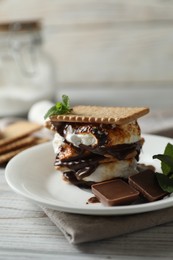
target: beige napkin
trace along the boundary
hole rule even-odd
[[[42,208],[47,215],[51,220],[63,233],[67,239],[70,243],[75,244],[86,242],[99,240],[109,238],[142,230],[156,226],[173,221],[173,207],[165,209],[151,212],[139,214],[130,215],[114,216],[96,216],[80,215],[60,212],[46,208]]]

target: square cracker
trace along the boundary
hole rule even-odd
[[[3,136],[0,140],[0,147],[15,141],[19,139],[27,136],[41,129],[42,127],[41,125],[27,121],[23,120],[24,121],[19,121],[11,124],[4,128],[2,132]]]
[[[36,138],[33,136],[29,136],[22,138],[14,141],[10,143],[3,145],[0,146],[0,155],[8,152],[11,152],[20,148],[31,144],[34,143]]]
[[[20,147],[16,147],[16,149],[10,151],[8,150],[9,151],[4,151],[4,153],[0,154],[0,164],[6,163],[16,155],[25,150],[29,148],[38,144],[44,143],[48,141],[47,139],[43,138],[34,138],[34,141],[31,142],[24,145]]]
[[[50,121],[53,123],[54,122],[76,122],[93,123],[114,124],[120,125],[128,123],[134,120],[137,120],[138,118],[143,116],[149,112],[149,108],[145,107],[112,107],[90,106],[76,106],[74,107],[73,108],[72,113],[63,115],[54,115],[50,117]]]

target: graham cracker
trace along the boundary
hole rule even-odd
[[[1,129],[0,132],[0,139],[4,137],[3,136]]]
[[[47,139],[43,138],[35,138],[35,140],[33,142],[28,144],[21,147],[19,147],[14,150],[2,153],[1,155],[0,153],[0,164],[6,163],[7,162],[16,155],[25,150],[29,148],[38,144],[40,144],[48,141]]]
[[[0,139],[0,147],[13,142],[20,139],[25,137],[41,129],[42,127],[42,125],[41,125],[27,121],[23,120],[25,121],[19,121],[11,124],[4,128],[2,132],[3,136],[4,137]]]
[[[16,140],[10,143],[6,144],[2,146],[0,146],[0,155],[6,153],[6,152],[16,150],[24,146],[26,146],[31,144],[35,142],[35,137],[33,136],[29,136],[18,140]]]
[[[149,112],[149,108],[145,107],[112,107],[90,106],[76,106],[74,107],[73,108],[72,113],[63,115],[54,115],[50,117],[50,121],[53,123],[60,122],[76,122],[93,123],[114,124],[120,125],[129,123],[130,122],[136,120],[141,117],[145,115]],[[46,127],[51,128],[48,122],[46,126]]]

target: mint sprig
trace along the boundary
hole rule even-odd
[[[62,102],[58,102],[48,110],[46,114],[44,115],[44,119],[46,119],[51,116],[55,115],[59,115],[66,114],[70,113],[72,110],[70,107],[69,97],[67,95],[63,95],[62,98]]]
[[[156,177],[159,185],[162,189],[163,190],[166,192],[171,193],[173,192],[173,179],[171,179],[167,176],[161,173],[157,173],[156,171]]]
[[[153,159],[157,159],[161,161],[161,165],[162,173],[160,173],[156,172],[156,177],[160,187],[165,191],[169,193],[172,193],[173,191],[173,145],[169,143],[168,143],[166,147],[165,146],[164,154],[158,154],[153,156]]]

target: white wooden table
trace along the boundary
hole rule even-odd
[[[173,259],[173,248],[172,244],[173,240],[173,223],[168,224],[116,238],[95,242],[76,245],[70,245],[64,237],[60,230],[56,227],[42,211],[39,207],[35,205],[21,196],[13,192],[5,181],[4,170],[2,167],[0,170],[0,259],[17,259],[67,259],[73,260],[82,259],[147,259]]]

